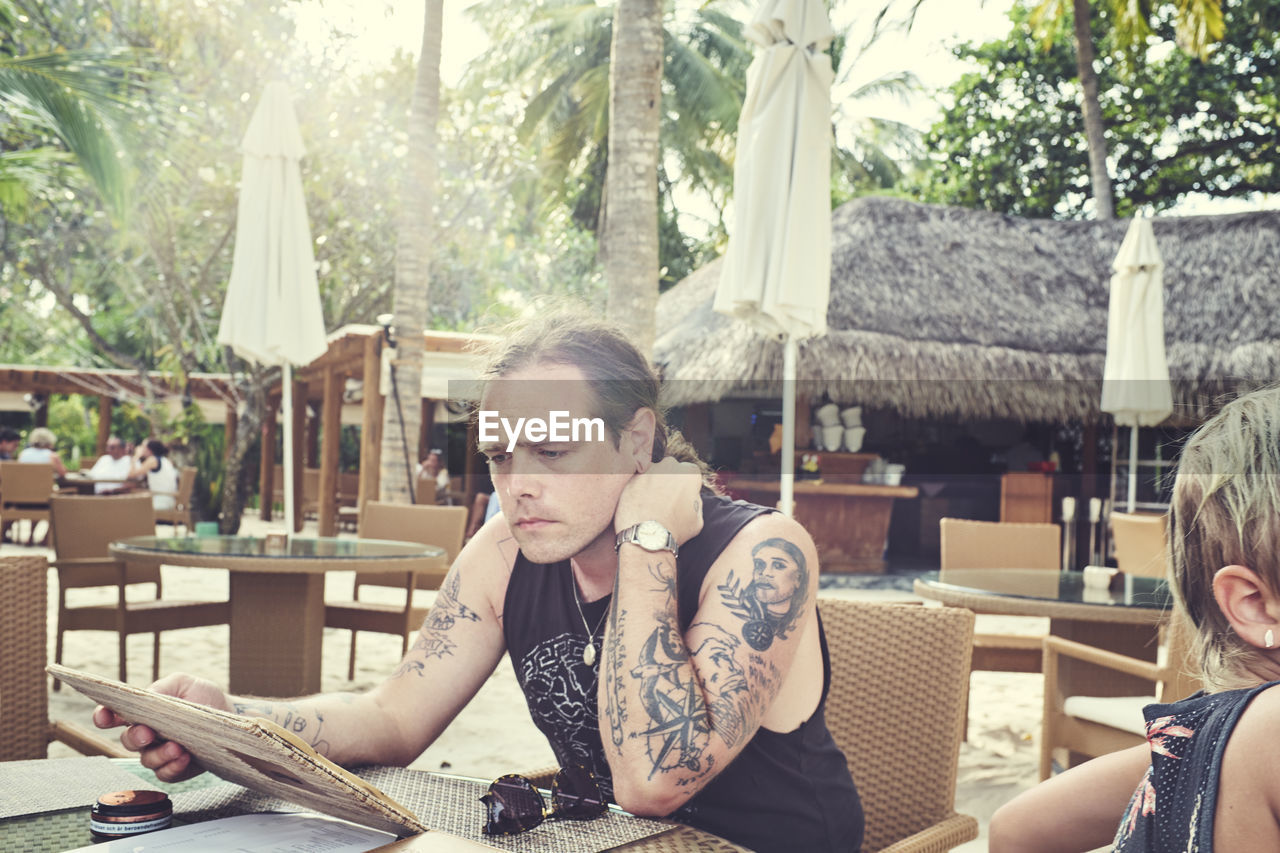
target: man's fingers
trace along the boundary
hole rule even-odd
[[[148,727],[143,725],[135,725],[130,727],[121,735],[121,741],[126,748],[135,751],[140,751],[153,744],[157,741],[156,733]]]

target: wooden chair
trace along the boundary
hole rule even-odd
[[[1166,536],[1166,515],[1132,514],[1112,511],[1110,518],[1117,567],[1126,574],[1163,578],[1168,574],[1168,548]]]
[[[132,755],[115,740],[75,723],[49,721],[48,682],[45,670],[47,658],[47,559],[42,556],[0,557],[0,585],[5,590],[0,599],[0,647],[5,651],[0,657],[0,761],[46,758],[48,743],[57,740],[84,754],[126,757]]]
[[[127,681],[126,640],[129,634],[154,633],[152,678],[158,678],[160,637],[162,631],[229,623],[230,609],[228,601],[163,600],[160,566],[132,566],[109,556],[109,543],[128,536],[155,535],[155,516],[150,493],[133,495],[88,497],[55,495],[50,499],[56,568],[58,572],[59,596],[56,632],[55,662],[62,663],[64,633],[70,630],[116,631],[119,639],[119,680]],[[68,606],[67,590],[94,587],[116,587],[117,601],[105,604]],[[155,584],[154,600],[126,600],[126,587],[142,583]]]
[[[966,609],[819,598],[819,608],[830,651],[832,674],[825,715],[828,727],[845,755],[862,800],[866,823],[862,853],[918,853],[949,850],[979,836],[975,818],[954,812],[959,751],[965,716],[974,614]]]
[[[197,473],[197,469],[190,467],[180,468],[178,492],[174,493],[175,505],[169,509],[155,509],[155,519],[157,523],[164,523],[172,525],[176,535],[178,525],[182,524],[188,533],[194,528],[194,508],[192,504],[192,499]]]
[[[50,463],[25,463],[13,461],[0,461],[0,516],[1,526],[8,527],[10,522],[28,520],[30,524],[27,541],[28,546],[33,543],[36,526],[39,521],[50,523],[49,499],[55,489],[54,470]]]
[[[1198,668],[1191,650],[1191,626],[1186,616],[1177,610],[1161,630],[1163,640],[1156,662],[1142,660],[1059,637],[1045,637],[1042,666],[1045,674],[1044,705],[1040,751],[1040,776],[1043,781],[1052,774],[1055,750],[1068,750],[1068,755],[1062,766],[1068,766],[1070,753],[1093,757],[1143,743],[1147,739],[1142,707],[1155,702],[1171,702],[1184,698],[1199,689]],[[1063,657],[1099,668],[1100,675],[1119,674],[1150,680],[1155,685],[1149,694],[1134,696],[1064,696],[1058,683],[1058,671]]]
[[[940,519],[941,569],[1024,568],[1057,571],[1060,567],[1060,527],[1055,523],[1017,523],[980,521],[945,517]],[[1018,634],[978,634],[974,636],[971,670],[1036,673],[1041,671],[1043,633],[1030,635]]]
[[[352,602],[326,603],[325,627],[352,630],[348,677],[353,680],[357,631],[368,631],[402,635],[402,654],[407,651],[410,639],[425,618],[427,607],[413,607],[414,589],[437,590],[462,546],[467,518],[467,508],[426,505],[394,504],[367,500],[361,511],[359,533],[361,538],[418,542],[442,547],[447,552],[436,570],[421,572],[357,572]],[[404,602],[395,604],[360,600],[360,590],[366,586],[392,587],[404,591]]]

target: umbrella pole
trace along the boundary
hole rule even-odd
[[[294,479],[293,472],[294,462],[293,445],[294,441],[293,428],[292,372],[290,363],[286,361],[283,366],[282,393],[284,430],[283,451],[284,456],[282,470],[284,478],[283,490],[284,502],[284,514],[286,521],[286,530],[291,535],[294,531],[295,520],[294,509]]]
[[[784,343],[783,397],[782,403],[783,417],[783,427],[779,511],[788,516],[793,516],[794,502],[793,494],[795,450],[795,395],[796,368],[798,344],[794,336],[788,335]]]
[[[1132,514],[1135,510],[1137,475],[1138,447],[1138,427],[1136,423],[1131,428],[1129,448],[1129,460],[1127,502],[1127,511]]]

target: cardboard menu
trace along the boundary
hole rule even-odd
[[[54,664],[46,671],[81,693],[114,710],[122,719],[147,725],[163,738],[181,743],[203,767],[222,778],[323,813],[403,836],[429,830],[416,816],[377,789],[320,755],[307,743],[268,719],[242,716]]]

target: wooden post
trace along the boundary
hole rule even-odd
[[[106,444],[111,432],[113,407],[114,399],[106,395],[98,395],[98,424],[96,442],[96,455],[99,457],[106,453]]]
[[[416,461],[424,460],[431,447],[431,435],[433,427],[435,404],[436,400],[423,397],[421,401],[421,426]],[[441,463],[447,466],[447,453]]]
[[[276,463],[276,451],[275,447],[276,425],[280,402],[268,400],[261,428],[260,471],[260,519],[268,522],[272,520],[274,499],[274,471]]]
[[[362,379],[363,385],[362,421],[358,501],[360,508],[368,500],[376,500],[379,495],[380,454],[383,412],[383,398],[380,391],[380,375],[381,331],[366,337],[364,341]]]
[[[305,517],[303,507],[305,500],[303,481],[304,453],[304,442],[295,440],[293,444],[293,477],[294,499],[294,518],[292,522],[293,532],[301,531]],[[295,437],[304,435],[307,423],[307,384],[295,381],[292,388],[283,390],[293,394],[293,428]]]
[[[324,537],[335,536],[337,532],[337,501],[343,380],[337,370],[331,367],[325,371],[321,412],[322,438],[319,481],[318,526],[318,535]]]
[[[321,424],[321,411],[311,410],[308,400],[309,394],[309,387],[304,385],[303,407],[308,412],[309,418],[306,423],[306,443],[305,452],[306,466],[314,469],[319,467],[319,436]]]

